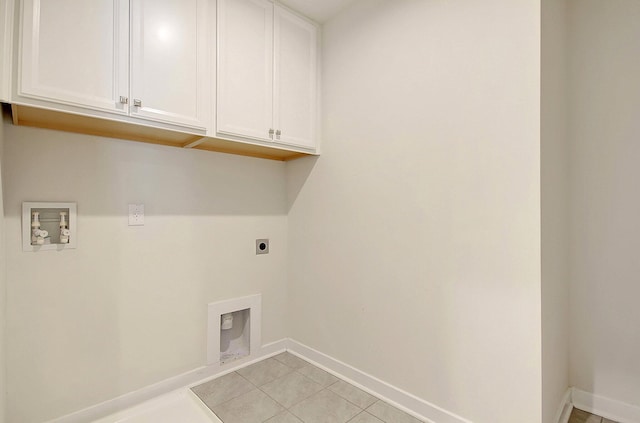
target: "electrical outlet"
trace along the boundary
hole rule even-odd
[[[128,209],[129,207],[129,211],[128,226],[140,226],[144,225],[144,204],[129,204]]]
[[[257,239],[256,242],[256,255],[267,254],[269,254],[269,239]]]

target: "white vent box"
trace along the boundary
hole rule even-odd
[[[216,363],[222,365],[226,363],[244,358],[251,357],[254,348],[260,348],[261,344],[261,294],[212,303],[208,304],[208,344],[207,361],[209,365]]]

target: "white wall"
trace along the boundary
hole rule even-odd
[[[542,237],[542,373],[543,423],[557,423],[557,414],[569,385],[569,229],[568,199],[569,161],[567,135],[566,66],[566,0],[542,0],[541,90],[541,178],[542,184],[541,199]]]
[[[581,390],[640,406],[640,308],[637,303],[640,296],[640,262],[638,255],[640,248],[640,196],[637,189],[640,176],[640,121],[638,112],[640,107],[640,3],[636,0],[570,0],[569,57],[570,104],[572,221],[571,258],[571,353],[570,382]]]
[[[206,364],[206,303],[261,292],[263,296],[263,343],[285,338],[286,218],[285,165],[278,162],[197,151],[193,151],[30,128],[5,125],[4,188],[7,256],[8,421],[26,423],[43,422]],[[78,205],[78,250],[29,253],[21,251],[20,215],[22,201],[75,201]],[[145,227],[127,227],[127,203],[145,203]],[[255,238],[271,238],[270,255],[255,256]]]
[[[5,319],[6,301],[5,297],[6,287],[6,272],[5,249],[4,209],[3,204],[3,181],[4,155],[3,151],[4,141],[4,121],[1,109],[0,110],[0,423],[5,423],[6,395],[6,376],[5,372],[6,368],[5,357]]]
[[[540,174],[540,7],[536,2],[506,0],[464,1],[361,0],[325,25],[323,44],[323,155],[318,159],[297,160],[287,165],[289,189],[289,267],[290,331],[293,338],[477,423],[541,422]]]

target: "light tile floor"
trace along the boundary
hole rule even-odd
[[[569,423],[616,423],[616,422],[587,412],[576,408],[574,408],[569,419]]]
[[[225,423],[421,423],[421,421],[309,363],[286,352],[192,388],[193,392]]]

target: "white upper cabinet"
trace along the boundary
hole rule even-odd
[[[189,148],[202,148],[249,155],[280,158],[318,153],[317,127],[318,115],[318,25],[271,0],[0,0],[0,66],[0,100],[13,103],[14,121],[78,132],[115,134],[122,137]],[[13,32],[13,19],[19,27]]]
[[[24,0],[22,14],[21,66],[18,95],[39,100],[126,115],[138,118],[189,127],[204,131],[208,121],[209,84],[207,70],[209,65],[207,0]]]
[[[218,133],[247,137],[255,139],[269,141],[269,134],[272,129],[273,83],[273,3],[263,0],[218,0],[218,59],[217,82],[217,129]]]
[[[283,8],[276,6],[275,10],[274,55],[275,70],[274,97],[274,126],[276,130],[276,141],[285,144],[313,148],[316,144],[315,139],[317,115],[316,105],[317,101],[317,29],[314,25]]]
[[[128,52],[129,2],[125,0],[24,0],[22,13],[21,68],[18,95],[119,113],[128,113],[128,105],[119,102],[119,96],[128,97]]]
[[[13,0],[0,0],[0,101],[7,102],[10,98],[11,55],[12,51],[12,33],[13,27],[12,23],[13,9]]]
[[[131,95],[130,104],[132,116],[205,128],[209,120],[207,102],[210,97],[210,87],[208,79],[207,25],[208,17],[206,0],[131,0]]]
[[[269,1],[263,0],[218,0],[218,42],[216,130],[220,137],[230,136],[278,143],[315,151],[316,145],[317,27],[312,23]]]

